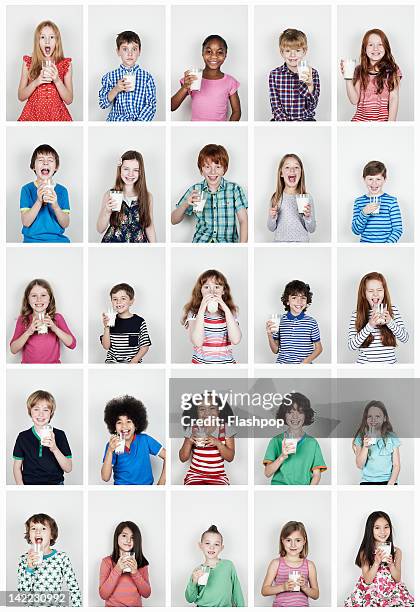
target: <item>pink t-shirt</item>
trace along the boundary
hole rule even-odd
[[[233,95],[238,89],[240,84],[235,78],[229,75],[225,74],[222,79],[208,79],[202,78],[201,87],[200,91],[190,91],[192,102],[192,121],[227,121],[229,96]],[[181,85],[185,79],[181,79]]]
[[[22,350],[22,358],[21,363],[28,364],[55,363],[60,363],[60,341],[56,334],[49,330],[47,334],[39,334],[35,332],[27,341]],[[56,325],[64,332],[71,335],[73,339],[72,344],[67,348],[74,349],[76,345],[76,339],[69,329],[62,315],[56,312],[54,319]],[[12,338],[10,344],[17,339],[26,331],[27,327],[23,322],[23,317],[19,315],[16,325],[14,333]]]

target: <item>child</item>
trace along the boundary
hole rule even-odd
[[[138,151],[126,151],[118,162],[115,183],[112,189],[123,193],[123,200],[119,211],[111,191],[107,191],[104,195],[97,223],[97,229],[100,234],[105,233],[102,239],[102,243],[139,243],[156,242],[156,236],[153,221],[153,208],[152,197],[147,188],[143,158]]]
[[[385,165],[379,161],[371,161],[363,168],[363,176],[367,189],[367,194],[355,199],[353,212],[352,229],[353,233],[361,236],[360,242],[377,243],[397,243],[402,234],[402,220],[397,198],[384,193],[383,186],[386,180],[387,173]]]
[[[397,344],[397,339],[404,343],[408,341],[409,336],[397,307],[392,304],[385,277],[381,273],[372,272],[365,275],[360,281],[357,300],[357,309],[352,315],[349,328],[348,345],[349,349],[358,351],[357,364],[376,363],[385,363],[392,364],[397,362],[395,348]]]
[[[116,38],[116,50],[121,62],[118,68],[107,73],[102,78],[102,86],[99,92],[99,107],[105,109],[112,106],[106,121],[152,121],[156,111],[156,89],[154,80],[151,74],[143,69],[136,63],[141,53],[141,42],[138,34],[132,31],[122,31]]]
[[[138,526],[131,521],[125,521],[118,524],[114,533],[112,554],[101,561],[99,584],[99,595],[105,602],[105,607],[142,607],[142,597],[148,598],[151,593],[148,571],[149,564],[142,551],[142,537]]]
[[[191,576],[185,592],[187,602],[194,603],[199,607],[244,607],[245,603],[236,570],[232,562],[225,559],[219,559],[219,555],[224,548],[222,536],[215,525],[211,525],[202,535],[198,545],[204,556],[204,564],[194,569]]]
[[[38,390],[30,395],[27,400],[27,411],[33,422],[33,428],[19,433],[13,451],[13,475],[17,485],[64,485],[64,472],[69,473],[72,469],[72,454],[64,431],[49,426],[50,422],[54,415],[56,407],[55,399],[48,391]]]
[[[308,284],[298,280],[293,280],[286,285],[281,299],[287,313],[281,317],[280,322],[273,325],[273,320],[266,321],[266,332],[270,348],[273,353],[277,354],[276,363],[302,363],[306,364],[311,363],[320,355],[323,350],[317,321],[313,318],[306,314],[306,309],[312,302],[312,293]]]
[[[35,149],[32,155],[29,168],[34,171],[36,179],[21,188],[20,201],[21,218],[23,226],[22,231],[24,243],[65,242],[70,242],[64,234],[64,230],[70,223],[70,210],[68,192],[66,188],[59,184],[54,184],[52,180],[59,167],[59,156],[55,149],[47,144],[42,144]]]
[[[24,55],[18,91],[18,99],[22,102],[27,101],[20,116],[17,121],[73,121],[67,107],[73,100],[72,67],[70,58],[64,58],[60,32],[56,24],[48,20],[40,23],[37,27],[34,34],[34,43],[32,57]]]
[[[308,541],[306,529],[302,522],[290,521],[283,526],[280,534],[279,557],[272,560],[269,564],[261,591],[262,596],[275,596],[273,607],[309,607],[309,598],[316,600],[319,598],[319,591],[316,568],[313,562],[307,559],[308,551]]]
[[[354,590],[344,603],[344,607],[414,607],[414,598],[409,592],[407,588],[401,581],[401,571],[402,553],[400,549],[394,546],[391,520],[387,513],[379,510],[371,513],[367,519],[364,536],[355,561],[356,565],[361,568],[362,572]]]
[[[385,33],[379,29],[371,29],[364,34],[361,47],[360,64],[356,67],[353,78],[345,80],[347,95],[351,104],[358,106],[352,121],[395,121],[397,117],[399,98],[399,87],[402,74],[393,57],[388,39]],[[344,64],[341,60],[341,71],[344,76]]]
[[[171,111],[177,110],[187,96],[191,95],[192,121],[226,121],[228,117],[228,102],[231,108],[231,115],[228,121],[239,121],[241,116],[241,109],[238,91],[240,84],[235,78],[219,70],[226,59],[228,47],[226,42],[220,35],[212,34],[205,39],[202,45],[202,55],[205,66],[202,72],[202,78],[199,90],[192,88],[193,83],[198,77],[187,70],[180,82],[182,87],[171,97]]]
[[[194,348],[192,359],[192,363],[199,364],[231,364],[236,363],[230,346],[239,344],[242,336],[237,318],[238,308],[234,303],[229,285],[225,276],[219,271],[210,269],[202,273],[198,278],[193,289],[190,301],[185,305],[181,322],[188,332],[189,339]]]
[[[283,402],[279,407],[275,418],[284,420],[287,426],[286,432],[278,435],[271,439],[267,448],[264,459],[264,474],[268,479],[272,476],[271,485],[318,485],[321,479],[321,473],[327,470],[319,444],[315,438],[306,434],[303,427],[311,425],[314,421],[315,413],[311,406],[310,400],[303,394],[295,392],[291,394],[291,403]]]
[[[362,480],[361,485],[396,485],[400,469],[400,455],[399,450],[400,440],[394,433],[384,404],[379,401],[371,401],[366,406],[363,413],[362,420],[353,439],[352,447],[356,458],[356,466],[362,470]]]
[[[116,314],[114,326],[110,326],[110,318],[109,314],[102,313],[102,317],[104,328],[103,334],[100,338],[103,347],[107,352],[105,363],[141,363],[143,358],[148,351],[151,344],[145,320],[141,317],[130,312],[130,308],[134,301],[135,293],[133,288],[129,285],[125,283],[120,283],[111,288],[110,294],[112,307]]]
[[[157,484],[165,485],[165,477],[166,451],[162,444],[144,432],[148,425],[146,408],[141,401],[127,395],[115,398],[107,403],[104,414],[104,420],[111,435],[110,441],[106,445],[101,472],[101,476],[104,481],[109,482],[113,470],[114,485],[152,485],[154,480],[150,458],[150,455],[158,455],[163,461],[162,472]]]
[[[229,416],[233,415],[231,407],[226,403],[223,407],[219,398],[215,395],[215,404],[204,402],[206,401],[193,402],[190,410],[184,410],[182,423],[187,417],[190,424],[184,427],[185,431],[184,441],[179,453],[180,462],[187,462],[191,457],[191,464],[184,479],[184,485],[230,485],[229,480],[224,468],[224,461],[232,462],[235,455],[235,432],[226,422]]]
[[[306,191],[304,168],[301,159],[295,154],[286,154],[280,161],[278,168],[276,189],[271,198],[267,227],[271,232],[275,232],[274,237],[274,242],[309,242],[309,234],[314,232],[316,227],[315,214],[313,199]],[[302,213],[299,208],[298,199],[301,194],[306,194],[307,200]]]
[[[31,593],[39,597],[44,593],[48,594],[61,594],[65,582],[69,593],[69,606],[74,607],[82,607],[82,597],[76,576],[70,560],[67,554],[52,548],[58,537],[58,527],[56,521],[45,513],[39,513],[31,516],[25,523],[25,539],[32,547],[19,558],[17,591],[21,593]],[[36,552],[35,547],[40,547],[42,552]],[[58,607],[61,604],[57,602]]]
[[[171,221],[173,225],[180,223],[186,215],[191,216],[194,212],[198,218],[192,242],[211,243],[239,242],[247,242],[248,221],[247,212],[248,203],[244,191],[238,184],[227,181],[223,178],[228,169],[229,157],[225,148],[220,145],[208,144],[200,152],[198,158],[197,165],[204,180],[191,186],[181,198],[171,216]],[[236,224],[236,217],[239,224],[239,237]],[[200,205],[203,199],[205,204]]]
[[[272,121],[315,121],[315,110],[317,106],[320,93],[320,82],[318,72],[313,68],[307,65],[305,70],[299,71],[299,63],[305,58],[308,48],[306,35],[301,31],[294,29],[286,29],[280,36],[279,41],[280,53],[285,61],[283,65],[272,70],[269,76],[270,101],[273,115]]]
[[[60,340],[68,349],[75,349],[77,340],[69,329],[63,316],[56,311],[56,304],[52,289],[49,283],[43,279],[33,279],[25,289],[20,314],[18,318],[13,336],[10,342],[10,349],[13,355],[22,351],[22,363],[30,364],[39,363],[60,363]]]

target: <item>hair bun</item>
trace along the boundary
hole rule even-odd
[[[219,533],[218,529],[216,525],[212,524],[208,529],[207,532],[210,532]]]

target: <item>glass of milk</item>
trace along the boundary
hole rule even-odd
[[[201,565],[200,569],[201,569],[203,573],[198,579],[197,584],[203,586],[207,585],[208,580],[210,573],[210,567],[206,565]]]
[[[293,591],[300,591],[300,586],[298,583],[299,579],[300,581],[301,576],[300,572],[296,570],[294,570],[289,572],[289,581],[291,581],[295,583],[295,585],[293,589]]]
[[[300,194],[296,195],[296,200],[299,214],[303,214],[305,210],[305,208],[309,203],[309,198],[308,194]]]
[[[117,314],[112,308],[108,308],[106,313],[108,320],[108,325],[109,327],[113,327],[115,326],[116,318],[116,314]]]
[[[206,203],[206,196],[204,192],[202,191],[196,191],[197,195],[193,205],[193,211],[196,213],[202,213],[205,205]]]
[[[349,80],[353,79],[356,66],[356,60],[347,58],[343,60],[343,73],[344,79]]]
[[[119,212],[121,209],[122,204],[123,200],[123,193],[122,191],[114,190],[110,190],[110,194],[113,202],[112,211],[115,212]]]
[[[124,559],[131,558],[129,557],[134,557],[134,552],[130,551],[124,551],[122,552],[121,553],[121,557]],[[131,569],[129,567],[125,567],[123,570],[123,573],[131,573]]]
[[[41,321],[41,325],[39,325],[37,332],[39,334],[47,334],[48,332],[48,327],[44,322],[45,317],[45,313],[43,312],[39,312],[38,315],[38,320]]]
[[[116,435],[120,436],[119,437],[119,442],[114,451],[117,454],[123,454],[125,451],[125,442],[124,437],[122,433],[120,433]]]
[[[32,550],[36,553],[37,557],[35,563],[36,566],[40,566],[42,564],[43,560],[43,552],[42,543],[39,543],[35,542],[32,546]]]
[[[299,61],[298,66],[298,75],[300,80],[307,81],[309,78],[309,71],[310,69],[308,64],[306,60],[305,61],[304,59]]]
[[[128,86],[128,87],[125,91],[133,92],[135,88],[136,80],[136,75],[132,72],[127,72],[124,76],[124,80]]]
[[[48,424],[47,424],[42,427],[42,428],[40,432],[41,445],[45,445],[46,440],[51,438],[51,434],[53,430],[53,429],[52,425]]]
[[[271,314],[270,319],[271,327],[270,329],[271,333],[274,333],[278,331],[279,325],[279,320],[280,318],[278,314],[274,313],[275,314]]]
[[[200,91],[201,89],[202,78],[203,70],[198,68],[191,68],[187,70],[187,71],[189,75],[193,75],[197,78],[191,83],[190,87],[190,91]]]

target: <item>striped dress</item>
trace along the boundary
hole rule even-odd
[[[200,447],[193,445],[191,465],[184,479],[184,485],[229,485],[230,483],[224,468],[224,461],[217,447],[213,446]],[[226,438],[226,427],[224,423],[220,427],[217,436],[219,441],[224,443]],[[191,435],[194,436],[197,432],[197,427],[193,425]]]
[[[396,197],[384,193],[378,197],[379,211],[377,214],[363,214],[363,208],[370,204],[370,197],[366,195],[357,198],[354,203],[352,225],[352,232],[356,235],[360,235],[360,242],[365,243],[396,243],[401,238],[402,232],[402,222],[400,208]]]
[[[368,84],[365,90],[360,92],[360,95],[355,115],[351,120],[355,122],[376,121],[387,122],[389,119],[389,100],[390,94],[387,83],[385,82],[381,93],[376,93],[376,78],[375,74],[370,74]],[[402,76],[399,69],[398,72],[398,76],[401,80]],[[358,66],[355,71],[360,70]]]
[[[279,328],[272,336],[274,340],[279,340],[279,349],[276,360],[276,363],[286,364],[291,363],[300,363],[314,351],[314,343],[320,341],[320,334],[318,325],[316,320],[302,311],[297,317],[289,311],[280,319]]]
[[[309,607],[308,596],[300,590],[298,591],[288,591],[277,594],[273,603],[273,607]],[[274,583],[276,585],[284,583],[289,580],[289,572],[298,571],[306,579],[306,583],[309,584],[309,568],[307,558],[303,559],[301,566],[297,567],[292,567],[287,565],[284,558],[280,556],[278,568]]]
[[[373,328],[367,323],[361,331],[357,332],[355,324],[356,318],[356,310],[352,315],[349,328],[348,345],[349,349],[354,350],[358,350],[358,358],[356,363],[360,364],[373,363],[384,363],[393,364],[397,361],[396,356],[395,347],[389,346],[383,346],[380,333],[380,328]],[[399,341],[404,343],[408,341],[409,336],[397,307],[392,304],[393,318],[388,325],[388,327]],[[371,333],[374,339],[370,345],[365,348],[361,348],[362,343]],[[373,310],[369,310],[369,319],[372,314]]]
[[[236,363],[232,352],[231,343],[229,339],[226,321],[224,314],[219,311],[213,315],[206,310],[204,321],[204,342],[201,347],[195,346],[192,358],[192,363],[199,364],[232,364]],[[196,315],[190,312],[185,325],[187,329],[189,321],[195,320]]]

